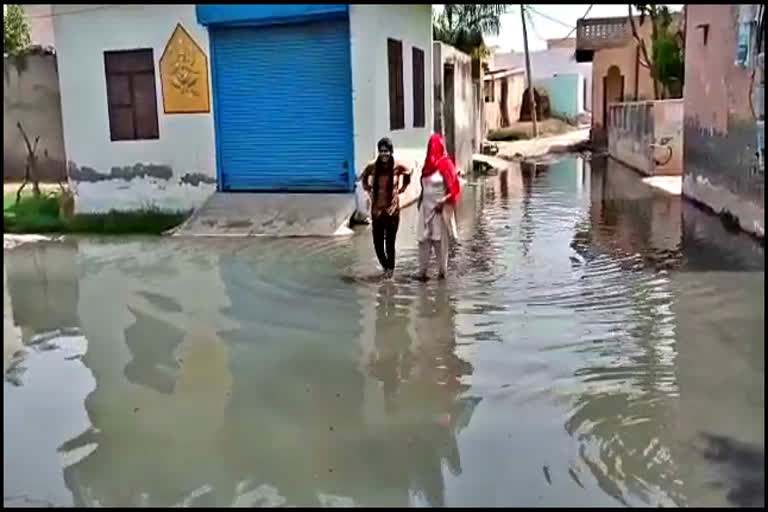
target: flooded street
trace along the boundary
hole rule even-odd
[[[153,506],[353,505],[366,506],[733,506],[764,505],[764,248],[745,235],[728,233],[718,219],[685,202],[644,185],[636,174],[611,162],[566,158],[549,165],[512,167],[464,189],[460,208],[459,239],[446,281],[416,282],[415,207],[402,212],[395,280],[383,283],[367,228],[351,239],[78,239],[25,245],[5,252],[4,419],[4,505]]]

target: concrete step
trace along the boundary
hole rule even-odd
[[[281,193],[277,194],[261,193],[232,193],[216,192],[184,223],[170,234],[174,236],[271,236],[278,237],[301,236],[337,236],[353,233],[348,227],[349,220],[355,209],[355,194],[333,194]]]

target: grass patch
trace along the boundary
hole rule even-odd
[[[14,195],[4,194],[4,232],[18,234],[44,233],[117,235],[136,234],[160,234],[182,223],[190,212],[168,212],[153,208],[131,211],[111,211],[107,213],[77,214],[67,220],[59,217],[59,198],[57,194],[49,193],[36,198],[31,196],[23,196],[20,202],[16,204]]]
[[[105,214],[77,214],[69,221],[65,223],[70,233],[124,234],[160,234],[181,224],[188,216],[190,212],[166,212],[154,209],[121,212],[113,210]]]
[[[528,140],[532,138],[532,122],[517,122],[508,127],[490,131],[487,137],[488,141],[511,141]],[[559,119],[553,118],[537,122],[540,137],[559,135],[573,131],[575,127]]]

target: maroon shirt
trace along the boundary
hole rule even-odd
[[[360,178],[364,189],[367,193],[372,193],[374,188],[373,179],[379,179],[377,196],[372,203],[371,208],[371,215],[375,218],[385,212],[391,215],[396,215],[399,211],[399,196],[407,187],[411,172],[409,168],[395,159],[394,176],[390,181],[390,176],[386,174],[376,175],[376,168],[375,161],[368,164],[365,168]]]

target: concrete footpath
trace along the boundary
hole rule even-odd
[[[527,160],[535,160],[545,156],[550,156],[555,159],[571,151],[572,147],[589,141],[589,128],[572,131],[566,134],[532,140],[509,142],[496,142],[499,152],[494,156],[479,154],[473,155],[473,161],[481,162],[495,169],[504,169],[516,162]],[[643,183],[655,189],[670,195],[681,195],[682,187],[682,176],[644,176],[636,171],[632,170]],[[616,165],[625,166],[618,161],[614,161]]]
[[[260,236],[285,237],[314,236],[338,236],[352,233],[348,226],[348,222],[356,207],[354,194],[258,193],[226,193],[216,192],[181,225],[168,234],[175,236],[210,237],[237,237]]]
[[[587,129],[580,129],[560,135],[548,137],[543,137],[532,140],[525,140],[509,142],[500,141],[495,143],[499,150],[496,157],[506,159],[534,158],[555,152],[566,152],[567,148],[574,145],[589,142],[590,132],[588,127]]]
[[[474,154],[473,161],[482,163],[488,166],[499,170],[507,168],[514,163],[526,160],[538,159],[547,155],[562,155],[569,152],[574,145],[585,143],[589,141],[589,128],[572,131],[565,134],[548,137],[543,137],[533,140],[528,140],[509,142],[494,142],[499,151],[496,155]]]

